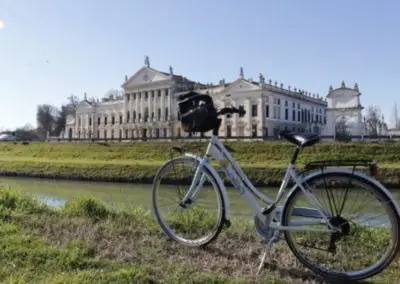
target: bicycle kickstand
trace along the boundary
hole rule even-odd
[[[273,245],[276,241],[278,238],[278,234],[274,234],[274,235],[267,243],[264,249],[264,252],[257,270],[256,275],[260,275],[259,274],[262,269],[263,268],[266,257]]]

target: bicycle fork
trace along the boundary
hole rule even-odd
[[[180,207],[181,206],[185,208],[187,205],[192,203],[200,189],[201,188],[202,188],[205,181],[206,177],[202,170],[203,165],[202,164],[203,160],[198,166],[195,173],[194,177],[188,191],[187,192],[183,198],[180,203]]]

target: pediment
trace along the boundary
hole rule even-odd
[[[122,88],[127,89],[132,89],[138,86],[145,84],[154,83],[158,82],[171,80],[171,76],[167,75],[166,73],[160,72],[156,70],[149,67],[144,67],[139,70],[126,81],[122,86]]]
[[[247,80],[243,79],[238,79],[230,84],[224,91],[225,92],[235,93],[252,91],[259,90],[261,90],[261,87]]]
[[[91,103],[85,100],[84,100],[80,102],[77,107],[79,110],[79,108],[83,108],[92,107],[92,105],[90,104]]]

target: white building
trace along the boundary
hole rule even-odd
[[[245,78],[241,67],[238,79],[230,83],[221,80],[217,85],[197,83],[182,76],[174,74],[171,66],[168,73],[156,70],[150,67],[150,62],[146,56],[145,65],[129,78],[126,77],[122,87],[124,91],[123,96],[107,98],[100,101],[89,101],[86,96],[78,105],[75,116],[67,116],[65,138],[86,139],[91,138],[106,139],[125,139],[149,137],[171,137],[188,136],[181,129],[178,119],[176,96],[180,93],[190,90],[194,90],[211,95],[217,107],[243,105],[247,114],[241,118],[237,115],[222,117],[223,121],[220,130],[220,135],[228,137],[273,136],[277,135],[279,131],[285,129],[301,132],[314,132],[319,133],[326,121],[325,110],[328,103],[322,97],[290,87],[284,88],[283,84],[269,80],[267,83],[261,73],[258,81]]]
[[[353,136],[361,136],[365,133],[362,115],[363,106],[361,105],[360,98],[361,94],[358,87],[357,82],[352,89],[347,87],[343,81],[340,88],[333,89],[331,85],[327,97],[327,101],[328,105],[326,109],[327,123],[321,134],[323,136],[335,136],[339,130],[344,128],[348,135]]]

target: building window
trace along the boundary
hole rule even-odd
[[[165,97],[168,97],[169,93],[169,89],[165,89]]]
[[[158,97],[161,97],[161,90],[159,90],[161,89],[157,90],[158,94]]]
[[[156,138],[159,138],[160,134],[159,128],[156,128],[155,130]]]
[[[288,110],[286,107],[285,112],[285,120],[288,120],[289,116],[288,114]]]
[[[164,128],[163,131],[163,136],[166,137],[167,137],[167,128]]]
[[[113,114],[112,118],[112,122],[111,122],[113,126],[115,123],[115,116]]]
[[[252,107],[252,117],[256,117],[257,115],[257,104],[253,104]]]
[[[125,138],[128,139],[128,130],[125,130]]]
[[[167,122],[168,118],[168,108],[165,108],[165,119]]]
[[[160,122],[161,118],[161,108],[158,108],[158,119]]]
[[[129,122],[130,120],[130,112],[129,111],[126,113],[127,117],[126,122]]]
[[[133,111],[133,120],[137,119],[136,118],[136,111]]]
[[[265,108],[265,112],[266,118],[269,118],[269,105],[266,105]]]
[[[136,100],[136,93],[133,93],[133,100]]]
[[[232,130],[230,125],[228,125],[226,129],[226,135],[227,137],[231,137],[232,135]]]
[[[103,137],[105,139],[107,139],[107,130],[104,130]]]
[[[102,118],[98,117],[97,122],[98,125],[102,124],[101,123],[101,119]]]
[[[281,99],[274,98],[274,102],[273,117],[275,119],[280,119],[281,117],[280,100]]]
[[[107,125],[107,116],[105,116],[104,119],[104,124]]]
[[[93,125],[92,124],[92,119],[93,118],[89,117],[89,126]]]
[[[296,121],[296,112],[294,108],[292,111],[292,120],[295,121]]]
[[[113,141],[114,137],[114,129],[111,129],[111,138]]]
[[[122,130],[119,130],[119,137],[117,138],[122,139]]]
[[[122,124],[123,124],[123,117],[121,114],[119,117],[119,123]]]

